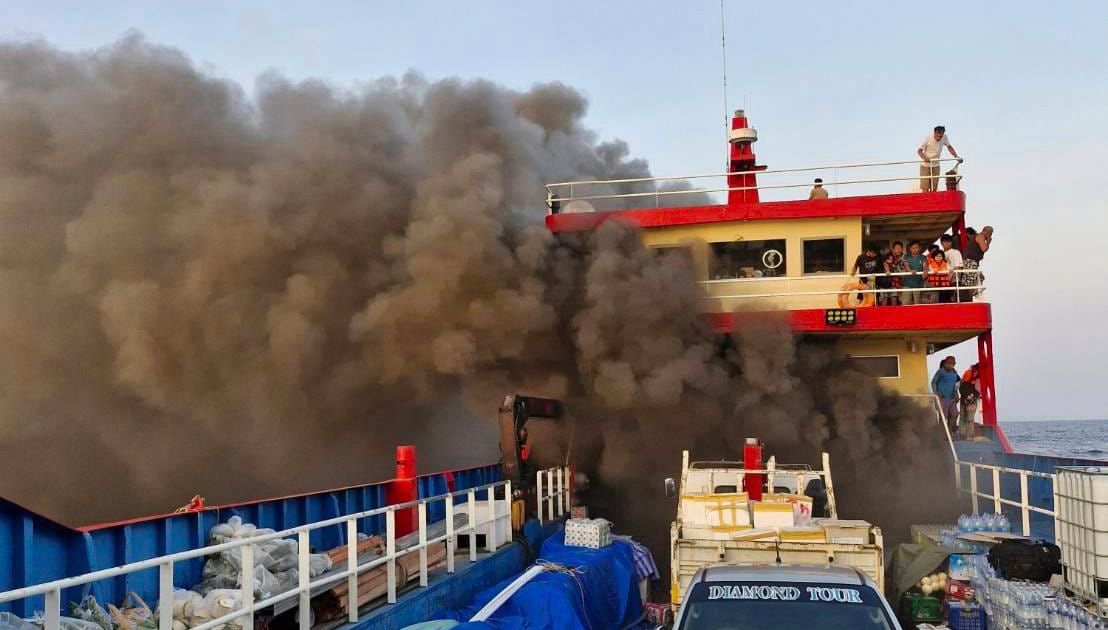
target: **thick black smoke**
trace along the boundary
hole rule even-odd
[[[239,87],[199,71],[182,54],[133,36],[93,53],[70,54],[38,42],[0,45],[0,339],[0,456],[0,493],[72,524],[172,509],[197,491],[219,502],[363,481],[386,475],[395,443],[416,443],[424,470],[488,462],[497,456],[492,418],[501,395],[513,391],[567,398],[574,413],[577,455],[596,454],[599,498],[643,485],[642,502],[608,503],[620,524],[644,535],[673,513],[653,492],[684,446],[711,455],[733,454],[745,435],[759,435],[782,460],[833,451],[843,503],[892,505],[904,469],[931,466],[931,424],[913,407],[842,365],[826,347],[800,345],[782,327],[742,328],[729,350],[696,316],[697,289],[680,257],[658,257],[639,245],[635,232],[613,223],[587,236],[556,240],[541,226],[547,180],[645,177],[647,163],[630,158],[623,142],[601,142],[581,124],[587,102],[573,89],[553,82],[519,93],[482,80],[380,79],[352,89],[265,75],[251,100]]]

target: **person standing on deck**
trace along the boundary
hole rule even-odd
[[[978,385],[980,377],[980,364],[974,364],[963,375],[958,385],[961,402],[961,410],[959,428],[960,434],[967,439],[974,436],[974,421],[980,397],[980,391]]]
[[[828,192],[823,186],[823,182],[822,178],[815,178],[812,190],[810,191],[809,200],[826,199],[830,196]]]
[[[978,287],[981,283],[981,274],[977,271],[983,258],[989,249],[994,231],[992,226],[986,226],[978,233],[972,233],[967,229],[968,238],[963,257],[962,267],[966,270],[961,279],[961,285],[968,287]],[[971,301],[978,289],[972,288],[962,292],[961,301]]]
[[[957,391],[960,379],[955,369],[956,359],[952,356],[947,356],[941,363],[939,368],[934,375],[931,381],[932,392],[939,397],[941,409],[952,434],[956,431],[958,422]]]
[[[921,254],[922,248],[920,241],[912,241],[909,246],[909,254],[903,257],[904,270],[913,274],[902,277],[902,285],[905,290],[901,297],[901,304],[906,305],[921,304],[921,292],[917,290],[923,288],[923,274],[928,260]]]
[[[922,192],[932,192],[938,190],[938,181],[940,170],[940,156],[944,146],[952,156],[958,159],[959,163],[962,161],[946,135],[944,125],[935,126],[932,134],[926,137],[916,151],[922,162],[920,168],[920,187]]]

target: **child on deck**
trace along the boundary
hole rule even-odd
[[[893,291],[895,277],[890,275],[882,275],[876,277],[876,288],[882,291],[878,295],[878,306],[890,306],[897,305],[896,295]],[[882,266],[885,274],[890,274],[898,271],[894,255],[891,251],[885,253],[882,258]]]
[[[938,288],[950,287],[951,283],[951,275],[950,268],[945,258],[945,253],[941,250],[933,252],[928,261],[928,274],[926,278],[927,286]],[[928,292],[927,298],[929,303],[942,303],[950,301],[950,291],[938,291]]]

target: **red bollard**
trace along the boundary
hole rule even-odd
[[[396,477],[390,483],[386,492],[387,502],[391,505],[409,502],[419,499],[416,469],[416,448],[412,445],[401,445],[396,447]],[[395,514],[396,532],[397,538],[416,531],[418,514],[415,507],[397,510]]]
[[[762,459],[762,445],[758,442],[757,438],[747,438],[745,442],[743,453],[743,461],[744,469],[749,470],[758,470],[763,468]],[[758,501],[762,499],[763,484],[763,474],[744,474],[744,488],[750,500],[754,501]]]

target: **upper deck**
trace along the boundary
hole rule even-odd
[[[751,145],[758,137],[741,111],[733,118],[728,172],[682,176],[560,182],[546,186],[550,210],[545,222],[551,231],[564,234],[591,230],[610,220],[641,227],[644,244],[664,254],[684,255],[704,293],[701,308],[718,331],[731,330],[736,318],[750,312],[789,311],[795,329],[804,333],[893,335],[927,331],[927,342],[943,346],[970,338],[991,328],[991,316],[979,275],[957,269],[949,276],[952,287],[942,287],[938,276],[921,287],[911,287],[906,273],[893,274],[896,287],[880,291],[873,276],[852,274],[855,261],[868,243],[880,248],[919,240],[925,248],[945,233],[953,234],[956,249],[965,249],[965,197],[956,159],[942,159],[939,175],[927,175],[935,192],[922,192],[919,160],[899,160],[776,169],[757,164]],[[894,302],[920,304],[858,308],[847,327],[831,320],[827,310],[841,308],[845,303],[876,301],[877,296],[895,296]],[[809,198],[816,177],[821,179],[825,198]],[[844,286],[862,280],[872,285],[866,289],[844,292]],[[709,203],[713,195],[726,197],[725,203]]]

